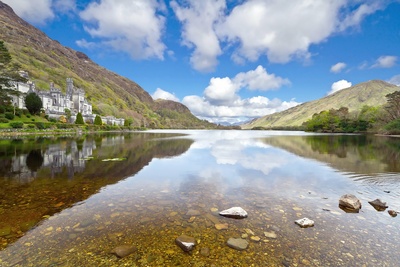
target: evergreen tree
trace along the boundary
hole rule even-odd
[[[12,62],[11,56],[3,41],[0,41],[0,105],[8,105],[11,99],[10,95],[20,95],[13,84],[15,82],[26,82],[26,79],[19,75],[18,71],[20,67],[18,64]]]
[[[81,125],[85,124],[83,118],[82,114],[79,112],[76,117],[76,119],[75,124],[79,124]]]
[[[25,105],[29,112],[33,115],[38,114],[42,108],[42,101],[39,96],[35,93],[32,92],[32,93],[27,94],[25,98]]]
[[[97,114],[94,121],[94,125],[102,125],[103,124],[102,121],[101,117],[98,115]]]

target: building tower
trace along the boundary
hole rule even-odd
[[[74,87],[72,78],[67,78],[66,80],[67,84],[66,95],[67,99],[73,100],[72,99],[72,98]]]

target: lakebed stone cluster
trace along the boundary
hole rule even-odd
[[[362,206],[361,201],[355,196],[351,194],[344,194],[339,200],[339,207],[346,212],[353,213],[358,213],[360,210]],[[380,211],[384,211],[389,207],[386,203],[379,199],[376,199],[372,201],[368,201],[368,202],[375,210]],[[388,214],[393,217],[397,216],[398,212],[394,210],[388,210]]]

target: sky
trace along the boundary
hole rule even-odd
[[[386,81],[400,86],[400,0],[170,0],[1,0],[13,8],[18,15],[63,45],[86,54],[96,63],[137,83],[155,99],[167,99],[184,103],[196,117],[218,123],[239,123],[284,110],[304,102],[315,100],[356,84],[376,79]]]

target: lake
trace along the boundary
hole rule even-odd
[[[182,131],[162,130],[132,133],[95,135],[72,137],[30,137],[0,140],[0,266],[399,266],[400,232],[400,216],[392,217],[387,210],[400,211],[400,138],[363,135],[334,135],[276,131]],[[347,213],[338,207],[339,198],[345,194],[353,194],[362,202],[360,213]],[[191,252],[185,252],[174,242],[181,234],[193,237],[197,244]],[[248,214],[248,218],[236,219],[220,216],[218,212],[233,207],[242,207]],[[239,251],[228,246],[227,241],[231,238],[247,240],[247,248]],[[133,253],[121,258],[110,252],[123,245],[132,249]],[[368,202],[379,198],[390,207],[383,211],[377,211]],[[306,217],[314,221],[314,227],[300,228],[294,221]]]

